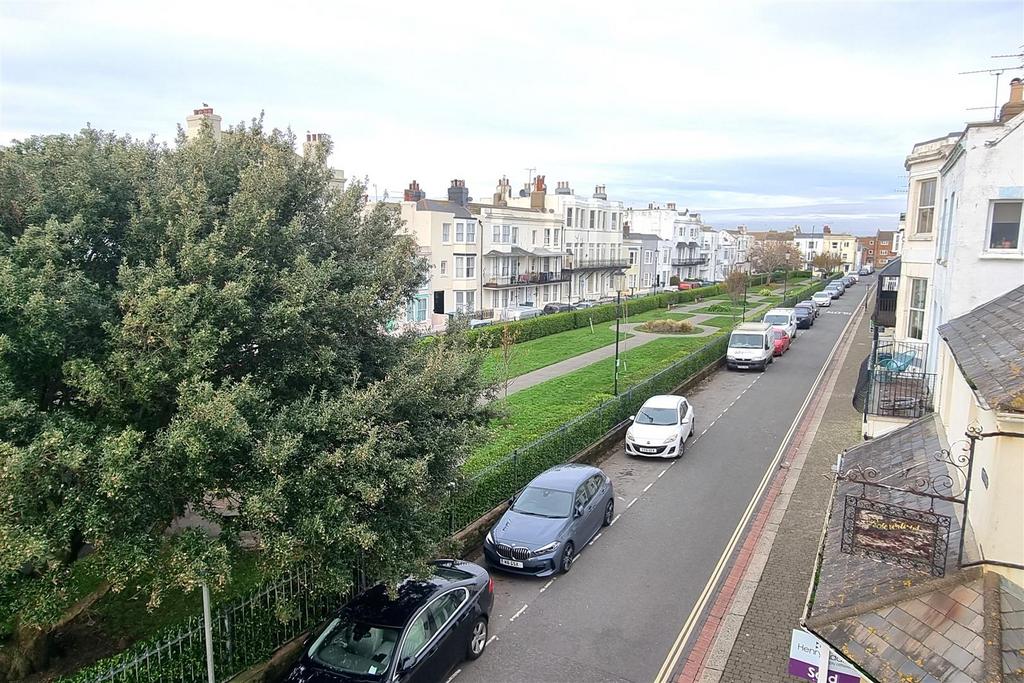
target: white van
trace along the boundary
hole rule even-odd
[[[728,368],[733,369],[758,367],[763,372],[773,361],[774,344],[772,338],[772,325],[767,323],[742,323],[735,328],[730,335],[726,357]]]
[[[795,309],[791,308],[777,308],[768,310],[763,317],[762,322],[770,324],[783,330],[788,334],[791,339],[795,341],[797,334],[797,323]]]

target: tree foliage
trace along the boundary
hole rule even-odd
[[[843,261],[840,254],[831,251],[827,251],[816,255],[812,261],[813,266],[824,273],[830,273],[836,270],[842,265]]]
[[[744,299],[747,288],[747,282],[748,278],[746,273],[737,269],[733,269],[725,278],[723,284],[733,304],[740,304]]]
[[[453,333],[428,346],[384,333],[385,325],[420,285],[425,267],[393,208],[365,205],[359,185],[343,193],[331,188],[326,146],[298,156],[293,134],[264,130],[260,119],[215,139],[208,133],[169,147],[86,129],[75,135],[33,137],[0,150],[0,588],[31,582],[30,599],[6,604],[22,623],[53,623],[72,588],[74,562],[88,553],[92,572],[115,590],[143,580],[157,600],[162,589],[226,581],[242,541],[257,546],[268,574],[301,559],[339,586],[348,580],[356,557],[372,577],[396,578],[436,551],[443,530],[436,523],[438,500],[486,422],[479,354]],[[185,520],[208,522],[179,530]],[[227,503],[238,515],[219,514]]]
[[[756,271],[768,273],[770,277],[777,270],[797,268],[802,262],[802,255],[794,243],[777,240],[756,242],[749,250],[748,256]]]

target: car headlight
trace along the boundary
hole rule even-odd
[[[493,537],[492,532],[489,531],[486,536],[485,538],[485,542],[494,545],[494,541]]]
[[[678,434],[669,437],[664,440],[664,445],[672,444],[673,443],[679,438]]]
[[[558,548],[559,542],[556,541],[548,544],[542,547],[532,551],[532,555],[537,556],[547,554],[553,552]]]
[[[633,442],[634,438],[631,432],[627,431],[626,436],[625,438],[627,442]]]

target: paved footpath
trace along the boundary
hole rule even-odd
[[[838,453],[861,442],[862,415],[853,408],[852,401],[860,365],[870,349],[870,323],[862,308],[846,344],[840,347],[786,454],[787,474],[775,480],[702,626],[691,645],[685,664],[675,679],[677,683],[713,683],[782,682],[795,680],[786,674],[791,629],[798,627],[806,599],[831,487],[831,470]]]
[[[567,359],[518,376],[510,381],[507,393],[509,395],[582,368],[615,355],[615,343]],[[717,328],[699,325],[706,320],[727,314],[714,313],[708,314],[694,312],[715,303],[725,303],[719,300],[704,299],[704,301],[672,306],[671,313],[690,313],[693,317],[686,319],[702,328],[700,333],[686,336],[700,337],[713,335],[717,332]],[[653,334],[637,331],[634,324],[623,324],[620,330],[634,335],[618,344],[620,353],[642,346],[657,338],[666,336],[677,337],[678,335]],[[759,295],[747,294],[752,305],[746,314],[754,313],[767,306]]]

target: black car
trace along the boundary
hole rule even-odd
[[[567,312],[574,310],[572,305],[565,303],[549,303],[544,306],[542,310],[544,314]]]
[[[798,329],[808,329],[813,326],[815,317],[813,309],[807,306],[797,305],[794,309],[795,311]]]
[[[308,638],[297,661],[280,683],[392,683],[432,683],[445,680],[450,670],[465,659],[476,659],[483,654],[488,638],[488,621],[493,602],[493,581],[485,569],[472,563],[456,560],[441,560],[432,564],[431,576],[425,579],[408,579],[389,595],[386,586],[380,584],[364,592],[340,609],[323,628]]]

